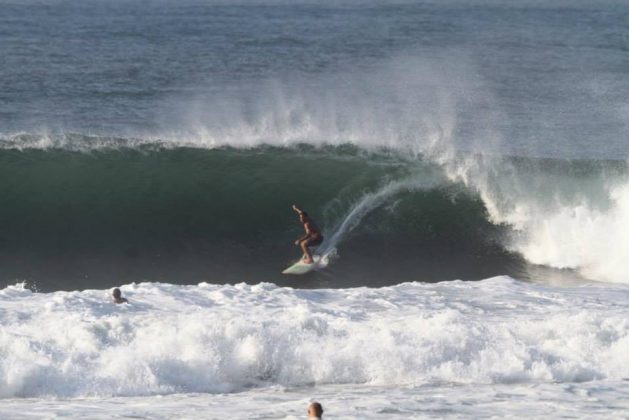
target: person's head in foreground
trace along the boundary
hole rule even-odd
[[[320,403],[315,401],[310,404],[308,408],[308,417],[318,419],[322,418],[323,413],[323,409],[321,404]]]
[[[113,297],[114,303],[119,304],[124,303],[128,303],[127,299],[122,297],[121,292],[119,288],[114,288],[112,293]]]

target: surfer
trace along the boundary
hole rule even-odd
[[[119,304],[124,303],[128,303],[128,301],[127,299],[122,297],[121,292],[119,288],[114,288],[113,291],[112,295],[113,297],[114,303]]]
[[[304,254],[304,263],[309,264],[313,264],[313,258],[309,247],[319,246],[323,242],[323,237],[320,231],[310,219],[307,213],[293,204],[292,208],[299,214],[300,220],[304,227],[306,234],[295,241],[295,245],[300,246]]]

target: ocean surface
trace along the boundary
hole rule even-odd
[[[629,64],[629,3],[624,1],[460,0],[429,1],[135,0],[0,0],[0,418],[305,418],[308,402],[319,399],[328,418],[629,418]],[[279,273],[301,256],[293,241],[304,233],[291,204],[305,208],[323,231],[322,268],[302,277]],[[129,305],[113,305],[110,298],[112,287],[120,287]]]

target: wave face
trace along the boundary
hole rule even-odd
[[[366,156],[356,148],[278,148],[262,147],[249,150],[224,149],[206,150],[180,148],[172,150],[128,149],[97,151],[89,153],[58,150],[0,151],[1,169],[0,182],[0,218],[2,226],[2,278],[8,283],[18,278],[33,281],[39,290],[72,289],[110,285],[146,279],[173,283],[263,281],[283,282],[280,271],[301,255],[292,242],[304,232],[290,205],[295,202],[309,210],[325,232],[328,251],[338,247],[339,263],[314,278],[313,286],[323,283],[336,287],[372,284],[390,284],[415,278],[431,280],[468,275],[475,278],[486,273],[439,272],[443,256],[450,254],[469,270],[476,255],[495,253],[488,238],[495,229],[485,218],[482,203],[446,180],[437,168],[425,162],[405,162],[387,155]],[[384,192],[339,228],[349,210],[392,181],[401,185]],[[388,262],[379,270],[373,258],[384,259]]]
[[[264,281],[291,284],[279,271],[300,256],[293,242],[303,231],[290,207],[295,202],[307,209],[322,229],[326,239],[319,250],[331,259],[327,269],[304,278],[304,287],[382,286],[408,281],[436,281],[448,279],[478,279],[506,273],[519,278],[535,277],[547,280],[562,273],[549,268],[567,269],[570,277],[584,276],[593,280],[625,282],[628,274],[623,262],[629,247],[622,234],[627,223],[627,168],[623,162],[491,157],[480,155],[410,155],[388,150],[368,151],[352,146],[309,146],[200,149],[183,147],[165,148],[158,144],[130,147],[131,140],[117,140],[122,146],[113,148],[110,140],[83,138],[81,144],[101,143],[91,151],[55,147],[19,149],[10,146],[0,150],[0,274],[6,285],[21,279],[41,291],[102,287],[143,280],[175,283]]]
[[[625,286],[590,286],[555,289],[502,277],[475,282],[411,283],[380,289],[369,288],[304,290],[278,287],[270,284],[184,286],[148,283],[121,287],[130,302],[127,306],[107,303],[108,291],[35,293],[16,285],[0,291],[2,329],[0,333],[0,398],[44,397],[125,396],[201,392],[224,393],[271,385],[300,386],[335,384],[359,384],[397,386],[450,383],[471,384],[557,383],[623,379],[629,375],[627,360],[629,333],[626,317],[629,292]]]

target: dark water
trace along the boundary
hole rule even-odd
[[[403,178],[418,166],[428,177],[438,170],[427,163],[398,161],[387,155],[366,157],[356,149],[314,149],[305,147],[289,149],[263,148],[244,151],[229,149],[206,151],[193,149],[100,151],[91,153],[62,151],[0,151],[0,179],[13,181],[0,183],[0,261],[0,276],[6,285],[22,278],[42,290],[96,287],[145,280],[178,283],[260,281],[291,284],[279,271],[300,256],[292,243],[303,231],[290,206],[294,201],[308,210],[328,236],[364,193],[376,190],[387,180]],[[500,229],[488,223],[481,201],[458,186],[445,184],[421,191],[402,191],[389,197],[365,216],[358,227],[342,237],[337,247],[340,256],[330,269],[304,279],[305,285],[338,287],[365,284],[393,284],[406,280],[434,281],[449,278],[482,278],[507,270],[519,260],[499,247]]]

